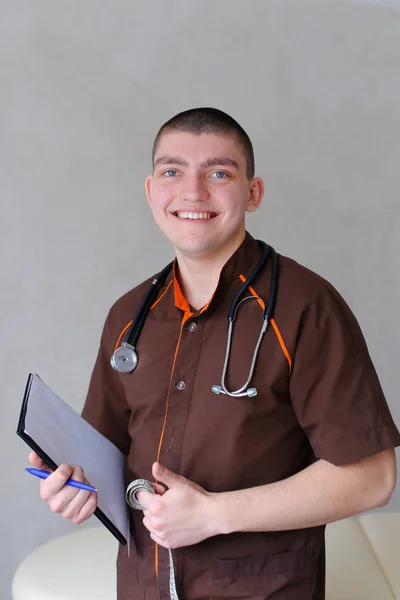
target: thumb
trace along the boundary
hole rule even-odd
[[[173,487],[177,487],[177,485],[181,485],[185,480],[185,478],[175,473],[164,466],[158,462],[154,462],[152,469],[152,473],[154,478],[164,484],[169,488]]]
[[[29,454],[28,459],[30,463],[33,467],[51,472],[52,471],[37,454],[33,451],[32,450]]]

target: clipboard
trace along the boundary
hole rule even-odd
[[[97,488],[98,504],[94,514],[122,545],[129,544],[129,511],[125,499],[125,485],[123,473],[124,465],[124,457],[117,447],[96,430],[48,387],[37,374],[30,373],[27,380],[17,427],[17,434],[30,448],[36,452],[48,467],[54,470],[58,467],[57,463],[79,464],[83,468],[88,481]]]

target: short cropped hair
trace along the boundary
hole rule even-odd
[[[196,134],[207,133],[226,135],[231,135],[236,138],[243,152],[246,162],[246,174],[249,179],[253,179],[255,172],[255,164],[254,153],[252,143],[248,135],[238,122],[229,115],[219,109],[207,107],[200,107],[187,110],[176,115],[163,124],[157,134],[153,144],[152,157],[154,168],[154,159],[162,134],[168,131],[179,131],[192,133]]]

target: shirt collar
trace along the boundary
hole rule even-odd
[[[209,306],[219,305],[220,301],[226,298],[226,294],[234,294],[240,287],[242,283],[239,276],[242,275],[247,279],[257,264],[261,257],[261,250],[256,240],[246,231],[245,239],[239,247],[225,264],[221,271],[218,284],[212,296],[207,304],[198,311],[192,311],[182,292],[176,273],[176,259],[174,263],[172,276],[174,282],[173,286],[175,306],[181,310],[189,316],[197,316],[207,310]]]

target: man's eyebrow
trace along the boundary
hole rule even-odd
[[[167,164],[178,165],[186,167],[190,165],[189,164],[186,160],[178,156],[164,155],[155,160],[154,165],[155,166],[156,166],[160,164]]]
[[[228,157],[210,157],[201,163],[200,168],[206,168],[216,166],[230,166],[235,168],[239,171],[239,166],[236,161]],[[163,155],[155,160],[154,167],[161,164],[176,165],[187,167],[190,165],[186,160],[179,156]]]
[[[237,162],[234,160],[228,157],[213,157],[206,160],[200,165],[202,168],[206,168],[214,166],[230,166],[235,168],[239,171],[239,166]]]

